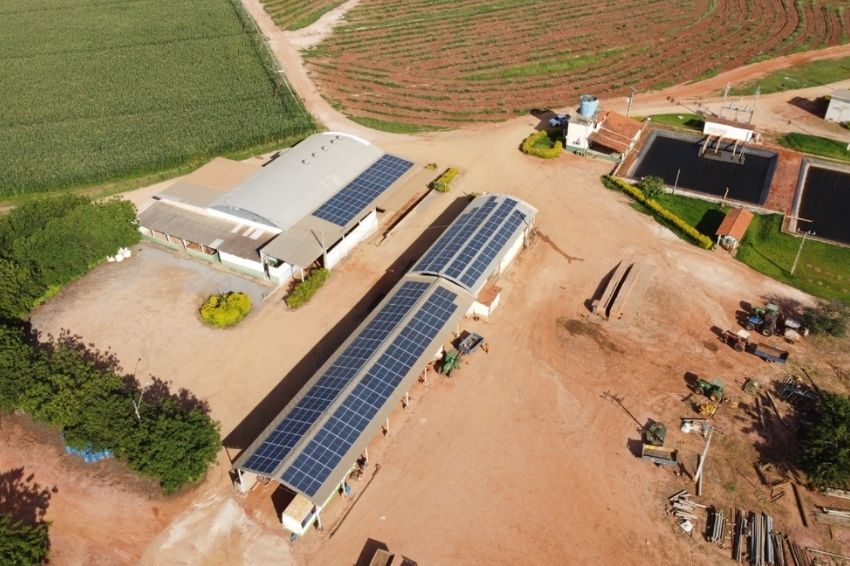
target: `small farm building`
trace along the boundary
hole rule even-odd
[[[154,203],[139,215],[140,230],[146,238],[210,261],[218,261],[230,268],[256,277],[282,283],[303,275],[303,270],[318,261],[330,269],[361,241],[378,229],[378,211],[397,183],[413,166],[411,162],[385,153],[364,140],[348,134],[328,132],[315,134],[263,165],[216,159],[157,194]]]
[[[582,95],[577,113],[567,124],[565,132],[565,149],[581,155],[591,151],[595,155],[621,160],[636,144],[642,130],[641,124],[622,115],[614,112],[600,111],[596,97],[589,95]]]
[[[749,210],[741,208],[734,208],[728,212],[716,232],[717,240],[718,244],[731,251],[735,251],[745,235],[753,218],[753,214]]]
[[[439,356],[465,316],[475,315],[478,298],[525,245],[537,211],[522,201],[503,195],[483,195],[476,198],[427,251],[249,447],[235,460],[235,487],[244,494],[262,477],[277,481],[296,494],[281,516],[284,527],[299,536],[320,520],[320,511],[336,493],[348,491],[347,481],[358,460],[368,459],[367,445],[382,427],[389,427],[389,415],[407,396],[407,391]]]
[[[842,124],[850,121],[850,90],[846,89],[837,89],[831,96],[825,116],[825,120]]]

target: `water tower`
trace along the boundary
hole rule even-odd
[[[584,94],[580,96],[578,113],[584,118],[591,118],[595,115],[598,109],[599,102],[596,96],[588,94]]]

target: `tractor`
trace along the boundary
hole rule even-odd
[[[752,331],[756,330],[766,337],[769,337],[776,333],[778,321],[780,317],[779,307],[774,304],[770,303],[762,307],[753,307],[749,315],[746,319],[744,325],[746,329]]]
[[[643,443],[656,446],[663,446],[666,436],[667,429],[665,425],[661,423],[652,421],[643,428]]]
[[[445,352],[439,373],[446,375],[447,377],[451,377],[452,370],[461,367],[461,354],[457,349],[452,349]]]
[[[718,403],[722,401],[724,396],[724,385],[722,381],[716,380],[712,382],[699,378],[697,378],[692,387],[692,388],[695,393],[703,395],[712,401]]]

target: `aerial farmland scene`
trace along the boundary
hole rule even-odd
[[[657,565],[848,566],[850,556],[850,0],[438,1],[434,0],[3,0],[0,8],[0,565]]]

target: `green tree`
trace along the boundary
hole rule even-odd
[[[0,514],[0,564],[11,566],[28,566],[41,564],[47,557],[49,540],[48,535],[48,524],[42,523],[31,525],[15,520],[9,514]]]
[[[31,348],[24,340],[24,331],[0,323],[0,411],[10,412],[20,406],[23,394],[31,385],[33,381],[33,352]]]
[[[642,179],[639,185],[639,187],[646,197],[647,199],[656,200],[664,192],[665,182],[663,178],[655,176],[647,176]]]
[[[200,480],[204,475],[210,463],[214,462],[221,447],[218,425],[201,408],[183,408],[177,399],[167,396],[155,402],[143,405],[141,419],[135,432],[120,449],[132,469],[158,478],[166,493],[173,493],[188,483]]]
[[[45,288],[34,274],[34,268],[17,263],[7,259],[0,259],[0,318],[15,318],[24,317],[30,312],[36,299],[44,293]]]
[[[832,393],[824,393],[820,398],[815,409],[802,417],[801,438],[803,443],[802,460],[802,468],[816,487],[847,487],[850,483],[850,397]]]
[[[63,217],[75,209],[90,204],[91,200],[87,197],[67,194],[52,198],[35,199],[14,208],[6,214],[0,216],[0,254],[7,257],[15,241],[23,239],[43,229],[51,220]]]
[[[814,334],[825,334],[836,337],[842,337],[845,335],[850,317],[850,305],[838,300],[830,301],[819,301],[815,307],[810,307],[805,309],[802,316],[802,324]]]

